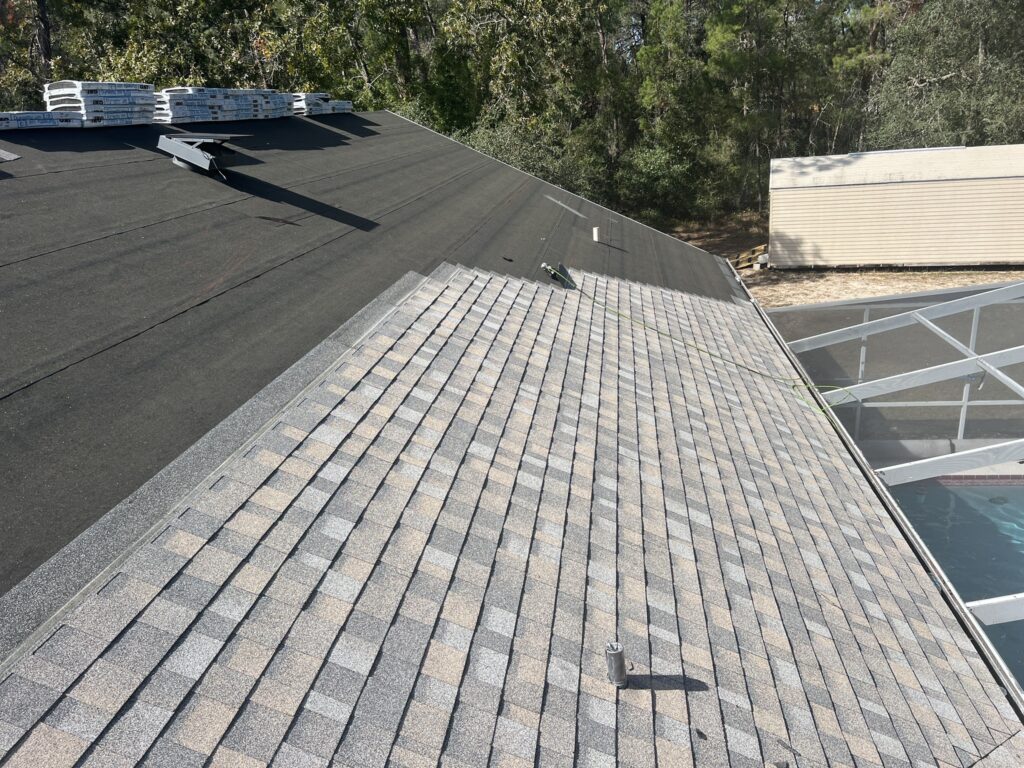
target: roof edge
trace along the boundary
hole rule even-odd
[[[980,656],[1005,694],[1018,719],[1024,724],[1024,691],[967,607],[964,601],[888,490],[876,474],[845,428],[834,415],[829,405],[820,394],[798,358],[792,351],[765,311],[755,299],[745,284],[740,280],[743,289],[747,294],[758,315],[804,382],[808,391],[852,457],[878,499],[894,521],[920,563],[935,584],[940,594],[978,651]]]

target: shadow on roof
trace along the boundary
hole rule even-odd
[[[4,132],[2,136],[4,143],[30,148],[42,152],[72,152],[79,153],[145,150],[155,152],[160,136],[173,131],[174,126],[154,125],[138,125],[104,128],[88,128],[34,129]]]
[[[372,130],[369,126],[379,127],[379,124],[361,115],[353,113],[322,115],[307,117],[307,121],[342,130],[354,136],[363,138],[371,136],[378,135],[377,131]]]
[[[42,152],[73,152],[80,153],[143,150],[157,152],[157,144],[160,136],[165,134],[188,133],[244,134],[246,136],[230,142],[233,146],[257,152],[269,149],[287,151],[318,150],[347,145],[351,139],[345,132],[358,137],[379,135],[363,125],[375,125],[361,118],[319,123],[311,119],[283,118],[275,120],[261,120],[195,123],[175,125],[144,125],[102,128],[76,129],[35,129],[4,132],[2,139],[7,144],[29,148]],[[354,118],[354,115],[332,115],[331,118]],[[242,160],[245,165],[256,160]]]
[[[73,129],[34,129],[4,132],[2,138],[5,143],[34,149],[43,152],[87,152],[146,150],[155,152],[160,135],[170,133],[227,133],[252,135],[230,143],[236,146],[257,151],[271,149],[290,151],[323,149],[349,144],[349,135],[362,138],[380,135],[370,127],[378,124],[360,115],[350,113],[305,118],[194,123],[171,125],[144,125]]]
[[[324,202],[245,174],[230,173],[225,184],[231,188],[255,197],[305,210],[313,215],[320,216],[363,231],[369,231],[379,226],[377,222],[347,211],[332,206]]]
[[[339,131],[303,118],[284,118],[275,120],[256,120],[225,123],[208,123],[183,126],[194,132],[204,132],[246,134],[246,136],[230,142],[234,146],[257,152],[267,150],[298,151],[319,150],[348,145],[349,137]]]
[[[781,159],[786,173],[795,177],[813,176],[854,164],[857,160],[858,153],[836,156],[812,156]]]
[[[629,675],[629,686],[634,689],[655,691],[662,690],[707,691],[709,686],[702,680],[681,675]]]

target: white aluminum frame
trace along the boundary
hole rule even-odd
[[[1024,388],[998,370],[997,366],[1024,363],[1024,345],[981,355],[966,351],[970,356],[964,359],[870,381],[823,393],[824,399],[830,404],[846,403],[852,399],[860,400],[971,375],[980,372],[991,373],[1005,383],[1004,378],[1012,382],[1007,385],[1024,399]],[[936,401],[944,405],[962,405],[962,401]],[[972,401],[977,404],[984,401]]]
[[[1024,619],[1024,593],[1013,594],[967,602],[966,606],[971,612],[982,624],[989,626],[1016,621]]]
[[[994,465],[1024,460],[1024,439],[999,442],[989,445],[944,455],[880,468],[874,471],[890,486],[898,485]]]
[[[941,303],[875,320],[796,340],[789,343],[790,349],[797,354],[841,342],[862,338],[882,332],[915,324],[919,317],[933,319],[992,304],[1000,303],[1024,296],[1024,281],[959,299]]]
[[[1000,367],[1024,362],[1024,345],[979,355],[975,351],[981,307],[1018,299],[1024,296],[1024,281],[991,290],[875,320],[869,320],[869,308],[864,309],[864,322],[843,328],[794,341],[788,345],[795,354],[859,338],[861,342],[858,383],[822,394],[823,399],[832,406],[853,401],[871,407],[907,407],[960,406],[957,439],[964,439],[968,407],[983,405],[1008,405],[1024,403],[1024,386],[1003,372]],[[864,382],[867,336],[916,324],[926,328],[963,355],[964,359]],[[996,464],[1024,460],[1024,439],[1007,441],[947,455],[876,469],[877,474],[890,486]],[[970,401],[971,379],[965,380],[961,400],[899,403],[862,403],[865,399],[942,381],[977,376],[993,376],[1022,400]],[[935,324],[932,320],[966,311],[973,311],[969,344],[964,344]],[[856,416],[858,427],[861,412],[859,407]]]

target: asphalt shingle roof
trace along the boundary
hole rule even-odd
[[[429,279],[183,504],[177,515],[0,681],[0,748],[11,766],[103,765],[458,766],[501,765],[833,766],[972,765],[1022,729],[980,656],[826,420],[784,384],[767,381],[607,311],[579,291],[456,268]],[[577,277],[585,292],[652,327],[786,378],[794,372],[752,307],[588,274]],[[629,688],[617,690],[605,678],[604,644],[615,637],[632,665]]]

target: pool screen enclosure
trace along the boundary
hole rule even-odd
[[[858,444],[881,479],[892,488],[903,507],[925,486],[919,484],[937,480],[953,484],[968,482],[1024,484],[1024,281],[1001,286],[781,309],[771,313],[792,350],[799,356],[821,393]],[[987,583],[990,591],[977,599],[967,590],[967,606],[986,627],[1024,620],[1024,576]],[[1010,494],[1010,502],[1001,513],[1024,521],[1019,494]]]
[[[832,406],[959,409],[955,433],[948,434],[950,450],[942,454],[876,466],[876,471],[890,486],[1024,459],[1024,439],[988,439],[984,445],[964,448],[969,410],[979,404],[991,409],[1001,406],[1018,407],[1024,404],[1024,385],[1004,369],[1024,363],[1024,345],[1019,344],[986,352],[979,351],[979,334],[983,309],[1024,298],[1024,281],[1005,286],[869,320],[871,308],[865,308],[862,322],[789,341],[790,350],[800,355],[849,342],[858,342],[859,352],[856,374],[832,382],[822,396]],[[923,329],[947,346],[946,354],[955,358],[879,377],[871,377],[867,371],[867,341],[871,337],[907,330],[914,336],[917,329]],[[892,394],[913,392],[950,382],[960,390],[958,398],[902,399],[878,402],[873,399]],[[998,383],[1006,397],[981,399],[976,397],[990,381]],[[944,320],[966,320],[966,338],[961,340],[953,327],[945,328],[939,324]],[[923,352],[922,362],[933,362]],[[914,363],[911,355],[906,361]]]

